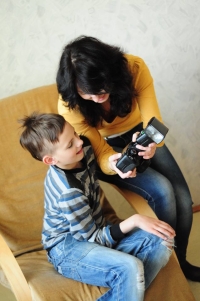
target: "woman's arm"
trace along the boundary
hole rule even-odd
[[[162,122],[162,119],[155,92],[153,81],[153,79],[149,70],[149,69],[143,59],[131,55],[127,55],[130,71],[132,72],[134,80],[134,85],[137,92],[137,95],[136,100],[140,111],[141,117],[142,122],[143,120],[143,125],[145,128],[148,122],[152,117],[156,117],[158,120]]]
[[[137,92],[137,96],[136,99],[141,116],[141,119],[143,123],[143,127],[145,128],[152,117],[156,117],[160,121],[162,122],[162,119],[155,92],[153,81],[151,74],[146,64],[141,58],[132,56],[133,55],[127,55],[130,70],[134,76],[134,85]],[[149,159],[153,157],[155,153],[156,147],[163,146],[164,142],[159,143],[161,144],[156,145],[155,143],[151,143],[148,147],[144,147],[139,145],[136,147],[142,152],[137,153],[145,159]]]

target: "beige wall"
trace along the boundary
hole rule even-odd
[[[124,46],[125,51],[143,57],[148,65],[154,78],[156,91],[164,121],[170,130],[166,140],[168,145],[182,169],[191,191],[195,205],[200,204],[200,160],[199,156],[200,140],[199,122],[200,102],[200,0],[168,0],[164,1],[156,0],[145,0],[141,1],[131,0],[43,0],[1,0],[0,5],[0,64],[1,68],[0,87],[0,98],[8,96],[35,87],[55,82],[55,78],[58,62],[63,46],[70,40],[81,34],[96,36],[106,42]]]

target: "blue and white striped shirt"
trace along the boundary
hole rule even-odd
[[[95,242],[111,248],[116,242],[112,237],[110,233],[110,225],[107,225],[102,213],[100,202],[100,186],[95,174],[95,166],[96,164],[92,148],[88,139],[84,137],[80,137],[84,142],[83,149],[84,153],[83,168],[68,170],[63,170],[55,166],[50,166],[45,179],[45,210],[42,235],[42,243],[45,249],[50,248],[65,238],[66,234],[70,233],[76,240],[83,241]]]

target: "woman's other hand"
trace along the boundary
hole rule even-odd
[[[152,158],[155,154],[156,150],[156,143],[151,143],[146,147],[145,147],[141,145],[137,144],[136,147],[137,149],[142,150],[138,152],[138,155],[143,157],[143,159],[148,159]]]
[[[145,147],[141,145],[137,144],[136,147],[137,149],[142,150],[138,152],[138,155],[143,157],[143,159],[148,159],[152,158],[155,154],[156,150],[156,143],[151,143],[146,147]],[[140,133],[139,132],[135,132],[137,133],[134,133],[132,137],[132,141],[135,142],[137,138]]]
[[[126,173],[121,172],[116,166],[117,161],[121,158],[122,154],[120,153],[116,154],[115,154],[109,157],[109,164],[110,168],[116,172],[120,177],[124,179],[125,178],[131,178],[136,177],[136,167],[133,171],[129,171]]]

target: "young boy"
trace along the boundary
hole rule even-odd
[[[78,136],[71,125],[61,116],[57,114],[34,114],[21,120],[24,129],[21,135],[20,140],[22,147],[28,150],[35,159],[42,161],[49,166],[45,181],[45,210],[42,237],[42,243],[47,252],[48,258],[58,272],[66,277],[92,285],[107,287],[111,288],[97,300],[121,301],[126,300],[142,301],[144,297],[144,290],[148,287],[159,271],[168,261],[171,253],[175,234],[174,230],[166,223],[152,218],[136,214],[118,224],[112,224],[104,218],[99,200],[101,190],[95,174],[95,160],[92,148],[87,138]]]

